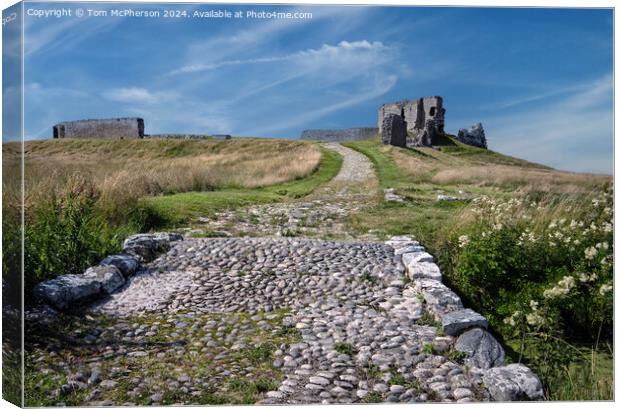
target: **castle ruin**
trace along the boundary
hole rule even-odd
[[[144,120],[141,118],[114,118],[110,119],[92,119],[62,122],[53,126],[53,139],[69,138],[84,139],[139,139],[144,138]]]
[[[335,142],[359,140],[368,139],[376,136],[378,132],[378,128],[349,128],[347,129],[311,129],[303,131],[300,138],[302,140],[308,140],[328,142]]]
[[[381,106],[378,113],[378,123],[379,131],[382,135],[382,141],[387,144],[391,144],[390,140],[401,141],[402,135],[383,135],[383,125],[385,121],[392,123],[394,120],[387,120],[387,116],[394,115],[400,116],[405,125],[406,137],[405,147],[410,147],[431,146],[436,142],[439,137],[444,135],[444,120],[445,110],[443,107],[443,99],[439,96],[432,96],[416,99],[418,100],[405,100],[393,103],[388,103]],[[400,125],[394,129],[400,130]]]

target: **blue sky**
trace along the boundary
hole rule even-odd
[[[484,124],[490,149],[567,170],[612,174],[613,148],[613,11],[556,9],[279,6],[173,5],[178,10],[285,10],[311,12],[314,18],[302,20],[117,18],[25,18],[25,106],[27,138],[49,138],[52,124],[65,120],[126,116],[144,117],[147,133],[229,133],[234,135],[297,138],[303,129],[376,126],[378,108],[382,103],[428,95],[443,95],[446,109],[446,129],[453,133],[478,121]],[[131,6],[92,3],[81,7],[99,10]],[[30,4],[25,7],[59,8],[59,4]],[[142,10],[150,6],[137,4],[131,7]]]

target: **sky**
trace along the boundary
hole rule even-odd
[[[188,17],[174,18],[108,17],[75,17],[75,8],[109,11],[113,9],[164,10],[166,5],[74,3],[63,5],[74,10],[72,17],[25,17],[25,134],[28,139],[51,138],[53,124],[65,120],[138,116],[144,118],[146,133],[198,133],[287,138],[298,138],[304,129],[376,126],[378,107],[383,103],[441,94],[446,110],[446,131],[453,133],[482,121],[490,149],[564,170],[612,174],[613,159],[613,15],[610,9],[360,7],[356,6],[173,5],[169,8],[187,12]],[[245,11],[283,11],[312,13],[312,19],[195,18],[193,13],[211,10]],[[63,8],[62,4],[29,3],[25,9],[48,10]]]

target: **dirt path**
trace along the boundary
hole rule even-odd
[[[355,184],[360,184],[376,178],[372,164],[368,158],[362,154],[337,143],[329,143],[324,145],[324,146],[337,152],[343,157],[343,162],[342,167],[338,175],[334,178],[334,182],[345,182]]]
[[[328,143],[323,146],[339,153],[343,159],[341,170],[331,181],[320,187],[308,196],[294,201],[252,206],[243,209],[221,212],[210,218],[200,218],[190,234],[198,235],[206,233],[209,235],[234,237],[239,236],[270,237],[310,237],[314,238],[377,240],[373,236],[363,235],[351,230],[346,220],[349,215],[376,203],[378,181],[371,162],[367,157],[351,149],[336,143]]]

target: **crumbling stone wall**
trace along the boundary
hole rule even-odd
[[[347,129],[338,130],[320,129],[303,130],[300,140],[308,140],[334,142],[368,139],[376,136],[378,132],[378,128],[351,128]]]
[[[382,134],[381,132],[382,143],[400,147],[406,147],[407,135],[405,124],[401,116],[396,114],[389,114],[384,117],[382,124]]]
[[[382,132],[383,121],[389,115],[397,115],[401,117],[405,124],[407,132],[406,147],[431,146],[438,137],[444,135],[444,124],[445,110],[443,107],[443,99],[439,96],[432,96],[411,100],[405,100],[393,103],[384,104],[379,108],[378,117],[378,122],[379,132]]]
[[[110,119],[93,119],[62,122],[53,126],[53,138],[101,139],[139,139],[144,137],[144,120],[141,118],[114,118]]]
[[[214,139],[232,139],[231,135],[218,135],[196,134],[152,134],[150,135],[145,135],[146,138],[155,139]]]
[[[483,127],[481,123],[476,123],[468,129],[463,128],[458,131],[457,139],[462,142],[469,145],[487,149],[487,142],[485,134]]]

